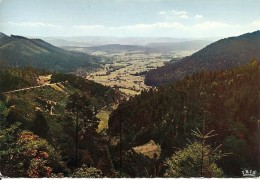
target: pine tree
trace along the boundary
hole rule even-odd
[[[219,149],[220,146],[214,149],[209,145],[205,143],[206,140],[216,135],[211,133],[215,132],[213,130],[206,134],[201,133],[197,128],[197,131],[192,131],[192,135],[199,139],[191,143],[185,148],[180,150],[171,157],[166,160],[166,164],[168,168],[163,176],[168,177],[222,177],[223,173],[221,169],[217,167],[215,162],[228,154],[222,153]]]
[[[67,111],[71,113],[75,118],[76,123],[75,126],[75,165],[77,168],[78,164],[78,152],[80,135],[80,133],[83,138],[89,138],[89,136],[92,136],[98,126],[98,120],[96,116],[97,111],[91,106],[91,101],[89,97],[85,94],[73,93],[75,94],[70,95],[69,98],[69,102],[68,102],[66,107]]]

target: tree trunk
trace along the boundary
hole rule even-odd
[[[79,116],[79,112],[77,110],[76,119],[76,133],[75,131],[76,135],[75,138],[76,136],[75,141],[75,166],[78,167],[78,122],[79,124],[78,120]]]

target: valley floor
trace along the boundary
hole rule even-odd
[[[105,64],[103,68],[99,70],[88,75],[85,79],[96,81],[94,82],[100,83],[104,85],[112,87],[119,88],[120,91],[128,96],[133,96],[140,93],[143,90],[148,89],[151,87],[144,84],[144,77],[145,73],[151,69],[155,69],[155,68],[163,66],[165,62],[169,62],[173,58],[177,58],[182,57],[189,54],[189,52],[175,52],[171,54],[152,53],[146,54],[142,52],[136,52],[130,53],[124,52],[116,53],[96,52],[91,53],[96,54],[111,58],[113,59],[113,63]]]

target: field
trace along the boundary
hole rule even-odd
[[[171,54],[155,53],[134,52],[128,53],[130,52],[121,52],[111,53],[103,52],[97,51],[99,52],[92,52],[91,55],[101,55],[109,58],[113,61],[104,65],[103,68],[95,72],[89,74],[86,78],[102,84],[104,85],[113,87],[118,89],[127,96],[133,96],[140,93],[143,90],[151,88],[144,84],[144,76],[146,72],[152,69],[163,66],[165,62],[169,62],[173,58],[177,58],[182,57],[189,54],[189,52],[172,52]]]

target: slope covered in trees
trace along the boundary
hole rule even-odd
[[[30,66],[47,70],[56,71],[69,72],[77,70],[79,68],[86,70],[91,70],[99,67],[100,58],[83,53],[68,51],[54,46],[40,39],[29,39],[21,36],[17,36],[11,35],[11,37],[1,33],[0,40],[0,62],[1,66],[22,67]]]
[[[260,61],[254,61],[246,65],[232,70],[213,72],[200,72],[175,83],[176,84],[162,86],[157,89],[144,92],[126,102],[120,104],[117,109],[111,115],[109,121],[109,133],[121,139],[122,143],[118,145],[122,150],[121,154],[127,153],[132,148],[144,144],[152,139],[161,146],[162,150],[160,157],[155,161],[163,166],[164,161],[180,148],[184,147],[188,143],[187,138],[191,138],[191,130],[196,128],[203,129],[208,132],[214,130],[217,135],[208,143],[215,149],[217,145],[222,144],[221,150],[231,154],[216,163],[223,171],[226,176],[231,177],[241,176],[241,169],[246,168],[259,169],[258,159],[259,153],[259,131],[258,127],[259,119],[260,96],[259,91],[260,65]],[[115,158],[115,163],[126,165],[131,163],[131,167],[139,166],[140,161],[136,162],[129,162],[125,159],[119,161]],[[123,166],[122,172],[129,173],[133,176],[137,175],[128,167]],[[142,176],[146,176],[144,168],[147,168],[143,161],[139,173],[143,172]],[[165,169],[157,165],[157,171],[163,174]],[[135,159],[138,158],[135,156],[129,156]],[[203,127],[203,120],[205,123]]]
[[[13,68],[0,69],[0,85],[1,89],[0,110],[0,168],[2,175],[10,177],[55,177],[66,176],[81,177],[80,172],[76,173],[81,166],[94,167],[91,169],[86,168],[85,177],[99,175],[101,171],[106,174],[113,173],[109,164],[109,157],[107,151],[107,142],[100,133],[96,132],[99,120],[96,115],[102,107],[110,106],[118,101],[120,96],[115,90],[74,75],[57,73],[52,75],[51,81],[52,85],[22,91],[12,92],[2,94],[3,91],[12,90],[35,85],[37,76],[39,75],[50,74],[47,72],[43,72],[30,68],[21,69]],[[85,101],[84,105],[80,104],[75,96],[83,97],[80,102]],[[78,119],[77,113],[81,116]],[[74,152],[77,148],[77,153]]]
[[[38,85],[37,84],[37,78],[42,75],[46,75],[50,73],[47,72],[42,70],[37,70],[29,67],[21,69],[15,68],[6,68],[2,67],[0,70],[0,93],[7,91],[11,91],[11,90],[24,88],[34,86]]]
[[[235,67],[240,66],[247,63],[254,58],[256,59],[260,59],[260,31],[256,31],[254,32],[245,34],[235,37],[226,38],[218,41],[211,44],[199,51],[188,57],[184,58],[181,60],[156,69],[148,72],[145,79],[145,84],[155,86],[170,83],[183,78],[196,72],[203,71],[214,71],[222,69],[229,69]]]

